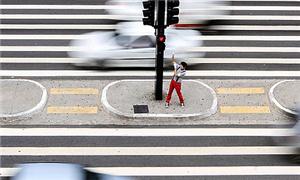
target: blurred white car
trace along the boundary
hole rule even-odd
[[[69,56],[81,60],[78,62],[74,62],[75,65],[80,66],[116,67],[155,67],[155,51],[156,39],[153,28],[149,26],[145,26],[140,22],[129,22],[125,23],[121,23],[116,31],[117,32],[94,32],[83,34],[81,38],[71,41],[71,45],[78,50],[69,52]],[[204,53],[198,53],[189,51],[193,48],[201,46],[203,42],[194,38],[201,36],[200,32],[192,30],[179,30],[168,28],[165,33],[166,35],[166,41],[165,58],[164,62],[166,67],[172,64],[171,59],[173,53],[175,56],[176,60],[180,61],[184,60],[189,64],[194,64],[195,62],[188,58],[196,57],[200,57],[204,56]]]
[[[228,10],[226,10],[226,6],[228,6],[230,2],[229,1],[215,0],[181,0],[179,8],[180,9],[179,20],[179,25],[189,25],[198,24],[204,25],[208,23],[209,21],[214,20],[216,16],[219,16],[228,14],[231,12]],[[142,20],[143,15],[142,12],[143,8],[142,1],[144,0],[110,0],[105,4],[115,6],[115,8],[111,8],[107,10],[109,14],[116,15],[120,16],[118,20]]]
[[[118,176],[114,176],[105,174],[100,174],[89,171],[85,169],[81,166],[77,164],[55,163],[30,163],[28,164],[23,164],[18,166],[20,169],[15,176],[12,177],[11,180],[128,180],[132,178]]]

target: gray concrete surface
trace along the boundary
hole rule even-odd
[[[119,116],[123,118],[199,118],[197,119],[205,118],[217,112],[217,98],[214,90],[202,82],[193,80],[185,80],[182,84],[182,92],[185,99],[185,107],[181,107],[175,90],[174,90],[169,108],[164,107],[167,94],[169,87],[169,81],[164,81],[163,95],[164,99],[160,102],[155,100],[154,90],[155,82],[154,80],[123,80],[121,81],[117,81],[110,84],[103,90],[102,98],[102,102],[105,108],[111,113]],[[133,105],[147,105],[149,109],[149,113],[144,113],[140,114],[134,113]]]
[[[299,95],[300,87],[300,81],[296,80],[289,80],[285,81],[281,81],[277,83],[270,89],[269,96],[272,103],[278,110],[288,115],[292,116],[296,115],[296,109],[297,105],[300,101],[300,93]]]
[[[34,81],[21,79],[0,79],[0,117],[5,118],[11,118],[30,117],[32,114],[37,113],[43,109],[46,104],[47,98],[47,92],[45,88],[40,84]]]
[[[265,114],[226,114],[222,113],[218,110],[217,113],[207,118],[202,119],[198,118],[194,119],[167,119],[163,120],[143,119],[133,119],[121,118],[113,116],[105,110],[101,102],[102,91],[106,86],[115,81],[111,80],[95,80],[79,79],[34,79],[43,85],[47,90],[49,92],[51,88],[67,88],[71,87],[78,88],[82,87],[89,88],[95,88],[99,90],[99,94],[95,95],[55,95],[49,93],[49,97],[46,106],[43,111],[30,118],[22,118],[15,121],[5,121],[0,117],[0,125],[95,125],[99,126],[112,125],[251,125],[255,124],[260,125],[292,124],[294,120],[277,111],[276,107],[270,106],[271,113]],[[218,79],[204,80],[199,79],[199,81],[203,82],[211,87],[215,90],[221,87],[261,87],[265,88],[265,94],[240,95],[232,94],[217,94],[218,102],[218,109],[221,106],[228,106],[232,105],[236,106],[253,105],[270,105],[268,95],[269,89],[280,80],[273,79],[257,80],[250,80],[246,79],[240,80],[236,79],[232,80],[222,80]],[[52,114],[47,112],[47,108],[51,106],[56,106],[60,107],[69,106],[94,106],[98,107],[98,112],[95,114],[74,114],[70,113]],[[194,97],[194,94],[185,94],[186,99]],[[175,96],[175,103],[169,108],[176,107],[177,109],[177,100]],[[185,108],[189,108],[188,104]],[[165,106],[159,106],[163,108]]]

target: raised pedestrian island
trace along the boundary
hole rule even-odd
[[[156,101],[154,95],[154,86],[155,82],[152,80],[122,80],[120,81],[112,82],[105,87],[103,91],[101,100],[104,107],[109,113],[125,118],[135,118],[133,119],[145,118],[195,118],[199,119],[208,117],[217,112],[217,97],[215,91],[207,85],[199,81],[193,80],[184,80],[182,86],[182,92],[185,98],[185,107],[181,107],[175,90],[174,90],[172,99],[169,108],[165,108],[165,100],[160,101]],[[169,81],[164,81],[163,95],[165,98],[169,87]],[[142,105],[142,112],[135,112],[136,105]],[[143,108],[148,108],[143,112]]]
[[[300,108],[300,81],[298,80],[285,80],[279,82],[272,86],[272,87],[269,92],[269,97],[273,105],[281,112],[289,116],[294,116],[298,113],[296,112],[297,106]]]
[[[46,88],[36,81],[20,79],[0,79],[0,102],[1,106],[0,111],[0,118],[6,119],[9,118],[18,118],[31,117],[35,113],[42,111],[47,101],[47,92]]]

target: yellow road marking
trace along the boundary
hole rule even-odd
[[[257,88],[218,88],[217,91],[218,94],[263,94],[265,93],[265,89],[260,87],[255,87]]]
[[[61,94],[72,94],[76,95],[79,94],[77,95],[86,94],[92,94],[96,95],[99,94],[99,90],[94,88],[51,88],[50,90],[50,94],[58,95]]]
[[[47,108],[47,113],[52,114],[68,114],[66,113],[73,114],[96,114],[98,111],[98,107],[84,107],[76,106],[72,107],[60,106],[52,106]]]
[[[259,114],[266,113],[270,113],[270,109],[269,106],[221,106],[220,109],[221,113],[232,114],[237,114],[256,113],[261,113]]]

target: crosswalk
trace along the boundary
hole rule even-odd
[[[121,16],[108,14],[105,10],[114,9],[123,9],[123,6],[105,5],[105,1],[99,1],[93,0],[86,2],[75,2],[71,1],[61,2],[56,1],[51,3],[47,2],[42,3],[34,0],[23,2],[19,2],[3,1],[0,6],[1,12],[0,19],[1,21],[0,28],[2,32],[0,36],[1,43],[0,48],[2,69],[14,72],[20,70],[20,66],[25,70],[55,70],[69,67],[66,69],[75,69],[70,65],[79,59],[69,57],[67,52],[76,50],[76,48],[68,46],[71,40],[80,38],[80,34],[93,31],[107,31],[116,29],[119,19],[125,19]],[[271,1],[267,0],[259,1],[255,1],[231,0],[227,6],[222,5],[211,8],[218,10],[223,10],[230,11],[230,14],[224,15],[216,15],[213,17],[198,17],[199,19],[204,18],[215,19],[215,23],[202,31],[202,35],[193,39],[204,41],[204,45],[189,50],[193,52],[202,52],[206,53],[206,57],[193,58],[194,61],[202,65],[211,65],[208,70],[215,70],[213,64],[217,67],[223,64],[229,68],[238,65],[246,65],[239,68],[247,68],[243,72],[248,70],[247,65],[252,65],[254,70],[259,70],[262,65],[272,65],[269,70],[288,70],[292,70],[288,67],[294,66],[293,71],[299,64],[299,27],[300,2],[296,0],[283,0]],[[201,8],[192,10],[202,11],[206,9]],[[30,66],[23,65],[28,63]],[[181,11],[189,11],[184,9]]]
[[[290,157],[297,155],[297,149],[292,146],[276,146],[272,140],[292,136],[292,131],[288,128],[262,128],[244,127],[228,128],[224,127],[166,128],[74,128],[70,127],[52,128],[42,128],[28,127],[26,128],[0,128],[1,142],[0,148],[1,160],[0,176],[4,178],[12,176],[19,170],[15,164],[35,162],[56,162],[77,163],[81,164],[91,171],[134,177],[138,179],[150,179],[181,178],[188,177],[196,179],[213,177],[234,178],[245,175],[250,179],[263,179],[268,175],[275,179],[299,178],[300,166],[289,161]]]

